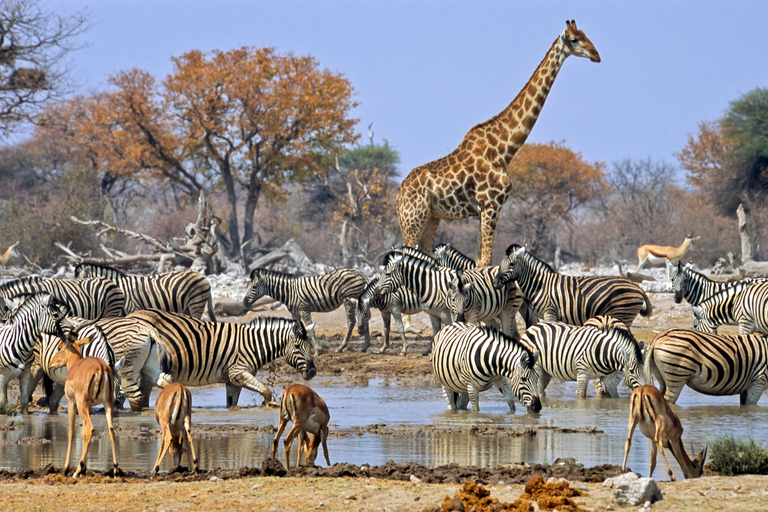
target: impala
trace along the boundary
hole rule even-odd
[[[294,384],[283,391],[281,402],[279,426],[273,442],[272,458],[275,458],[279,439],[290,420],[294,424],[284,439],[286,466],[290,470],[290,451],[293,440],[298,436],[299,440],[299,447],[296,467],[300,466],[302,444],[305,448],[305,464],[314,465],[320,443],[321,442],[327,465],[331,466],[327,450],[328,424],[330,417],[325,401],[312,389],[302,384]],[[307,433],[313,433],[311,446],[308,439]]]
[[[111,368],[102,360],[91,356],[83,358],[81,354],[81,347],[91,342],[88,337],[72,342],[61,342],[59,351],[49,364],[51,369],[67,366],[67,378],[65,384],[65,392],[68,402],[68,413],[69,423],[68,444],[64,474],[68,473],[74,435],[76,415],[80,414],[83,420],[82,435],[82,453],[78,467],[74,474],[75,479],[86,469],[86,455],[94,430],[90,415],[90,409],[95,404],[103,404],[106,416],[112,448],[114,475],[117,475],[118,465],[115,447],[115,434],[113,425],[114,391],[114,378]]]
[[[652,441],[649,477],[651,479],[656,463],[657,449],[661,454],[666,465],[671,481],[676,481],[664,452],[664,448],[670,449],[683,472],[685,478],[697,478],[702,475],[703,467],[707,452],[707,446],[692,461],[688,456],[681,439],[683,428],[679,418],[655,386],[646,385],[634,389],[630,399],[630,413],[628,429],[628,436],[626,441],[622,472],[626,472],[627,460],[635,427],[639,424],[641,432]]]
[[[676,266],[689,250],[695,249],[692,242],[702,237],[699,236],[694,238],[693,233],[686,235],[685,239],[680,247],[676,247],[652,245],[643,245],[637,248],[637,254],[639,263],[634,271],[636,273],[644,266],[646,262],[659,265],[666,264],[667,268],[668,279],[671,283],[670,268]]]
[[[156,400],[155,409],[155,417],[161,428],[161,446],[151,476],[155,476],[166,453],[170,447],[171,455],[174,468],[178,470],[180,468],[181,460],[184,450],[183,445],[185,435],[188,440],[195,474],[198,472],[198,463],[195,453],[193,441],[191,434],[191,394],[188,388],[179,383],[175,382],[165,386]]]

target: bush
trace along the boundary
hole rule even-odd
[[[728,476],[743,474],[765,474],[768,470],[768,453],[753,438],[748,441],[737,439],[729,435],[722,435],[714,438],[708,442],[711,468],[714,472]]]

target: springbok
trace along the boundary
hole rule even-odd
[[[64,474],[68,473],[74,435],[76,415],[80,414],[83,420],[82,435],[82,453],[78,467],[74,474],[75,479],[86,469],[86,455],[94,429],[90,416],[90,410],[93,405],[100,403],[104,405],[112,448],[114,475],[116,476],[118,469],[113,422],[114,396],[114,377],[111,369],[103,360],[90,356],[83,358],[81,354],[81,347],[91,342],[88,337],[72,342],[61,342],[59,351],[49,364],[49,368],[53,369],[66,366],[68,371],[65,386],[65,392],[68,402],[69,429],[66,462]]]
[[[626,441],[622,472],[626,472],[627,460],[635,427],[639,424],[641,432],[652,441],[651,446],[651,452],[649,478],[651,478],[656,464],[657,449],[661,454],[666,465],[671,481],[676,481],[664,452],[664,448],[670,449],[683,472],[685,478],[697,478],[702,475],[703,467],[707,452],[706,446],[692,461],[688,456],[681,439],[683,428],[678,417],[656,387],[651,385],[646,385],[634,388],[630,400],[630,413],[628,429],[628,436]]]
[[[293,384],[282,392],[279,426],[273,442],[272,453],[272,458],[275,458],[279,440],[289,420],[294,423],[286,436],[284,443],[287,469],[290,469],[290,451],[293,440],[298,436],[299,440],[299,447],[296,467],[300,466],[302,444],[305,448],[305,464],[314,465],[320,443],[321,442],[327,465],[330,466],[327,445],[329,413],[326,403],[317,393],[310,388],[302,384]],[[311,446],[308,440],[307,433],[313,433]]]
[[[17,256],[17,252],[13,249],[21,242],[16,242],[7,248],[7,249],[0,257],[0,265],[4,268],[9,260],[13,256]]]
[[[171,455],[174,468],[179,470],[184,450],[183,446],[185,434],[189,443],[194,473],[198,473],[198,463],[191,434],[191,394],[188,388],[177,382],[166,384],[155,402],[155,417],[161,428],[161,446],[151,476],[155,476],[166,453],[170,447]]]
[[[637,254],[639,263],[634,271],[635,274],[644,266],[646,262],[659,265],[666,264],[668,277],[668,282],[671,282],[671,275],[670,269],[677,265],[687,252],[694,249],[692,241],[697,240],[702,236],[694,237],[692,232],[686,235],[685,239],[680,247],[661,246],[653,245],[641,245],[637,250]]]

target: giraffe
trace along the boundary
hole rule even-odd
[[[566,28],[555,41],[525,86],[510,104],[495,117],[470,129],[457,149],[446,156],[413,169],[397,189],[396,209],[405,245],[430,253],[439,223],[443,219],[453,220],[479,216],[481,225],[481,255],[478,266],[491,266],[494,237],[499,214],[512,189],[506,169],[509,162],[525,141],[537,119],[555,79],[566,58],[570,55],[589,58],[593,62],[600,62],[600,56],[590,40],[576,26],[575,20],[566,21]]]

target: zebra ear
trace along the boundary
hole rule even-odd
[[[249,277],[251,281],[252,280],[259,275],[259,268],[254,268],[251,272]]]
[[[124,366],[125,364],[125,356],[123,356],[117,361],[114,367],[115,372],[116,371],[120,371]]]
[[[538,362],[540,357],[540,353],[537,349],[534,353],[533,351],[533,357],[532,355],[533,360],[531,365],[532,367],[536,365]]]
[[[701,318],[703,315],[704,314],[701,308],[697,306],[692,306],[691,308],[694,315],[697,319]]]
[[[622,348],[620,351],[620,354],[624,361],[628,361],[629,359],[629,353],[626,351],[627,350]]]

